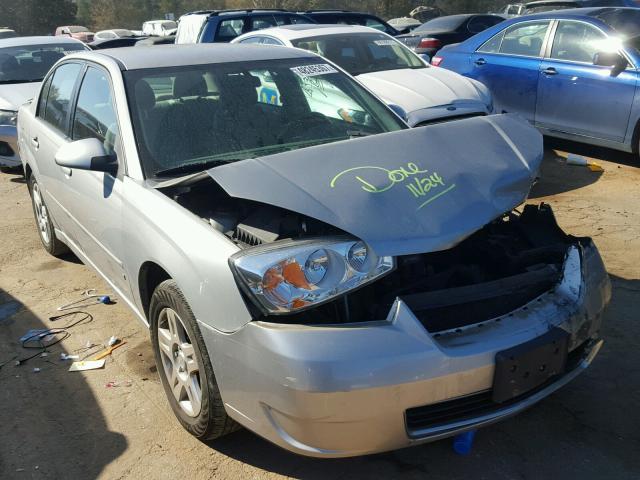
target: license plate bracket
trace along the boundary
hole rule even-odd
[[[496,353],[495,358],[495,370],[492,394],[493,401],[499,403],[507,401],[534,389],[543,384],[552,377],[562,374],[565,370],[567,358],[569,334],[560,328],[553,328],[547,333],[530,341]]]

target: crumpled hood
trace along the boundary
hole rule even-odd
[[[0,110],[13,110],[17,111],[21,105],[32,99],[37,93],[40,86],[41,82],[33,82],[31,83],[8,84],[0,85]]]
[[[522,119],[513,115],[497,115],[468,119],[306,148],[260,158],[250,159],[210,169],[207,173],[231,196],[265,203],[303,214],[339,228],[366,242],[380,255],[403,255],[448,249],[502,214],[511,210],[525,200],[538,171],[543,153],[542,136]]]
[[[482,103],[485,108],[485,101],[472,83],[467,78],[448,70],[432,67],[421,69],[405,69],[376,72],[358,75],[357,79],[387,103],[400,105],[407,113],[436,106],[447,105],[459,101],[476,101]]]

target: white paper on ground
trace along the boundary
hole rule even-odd
[[[83,361],[73,362],[68,371],[81,371],[97,369],[103,368],[105,364],[105,358],[100,360],[92,361]]]

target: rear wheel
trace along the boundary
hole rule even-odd
[[[58,257],[68,252],[68,247],[56,237],[55,230],[48,210],[46,206],[38,183],[33,175],[29,178],[29,189],[31,196],[34,215],[40,239],[46,251],[52,255]]]
[[[159,285],[154,292],[150,303],[151,336],[158,372],[170,405],[174,413],[184,428],[196,437],[203,440],[218,438],[236,429],[238,425],[226,414],[208,354],[194,315],[179,288],[174,280],[166,280]]]

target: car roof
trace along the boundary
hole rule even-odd
[[[286,25],[253,31],[240,36],[243,38],[257,36],[261,34],[272,35],[285,40],[293,40],[318,36],[338,34],[357,33],[385,33],[378,30],[368,27],[357,25],[341,25],[319,24],[298,24],[294,25]]]
[[[525,19],[544,19],[586,17],[595,18],[604,12],[623,11],[627,10],[632,11],[637,11],[637,8],[627,7],[589,7],[585,8],[574,8],[558,10],[546,12],[535,13],[514,18],[508,21],[513,22]]]
[[[64,36],[30,36],[26,37],[14,37],[0,40],[0,48],[9,47],[15,47],[31,45],[46,44],[74,44],[83,43],[78,40]]]
[[[157,68],[248,61],[272,60],[298,58],[312,58],[317,56],[310,52],[276,46],[217,44],[173,44],[138,47],[106,49],[92,52],[86,52],[69,55],[65,58],[79,58],[94,60],[104,57],[108,57],[116,61],[122,70],[133,70],[151,68]]]

